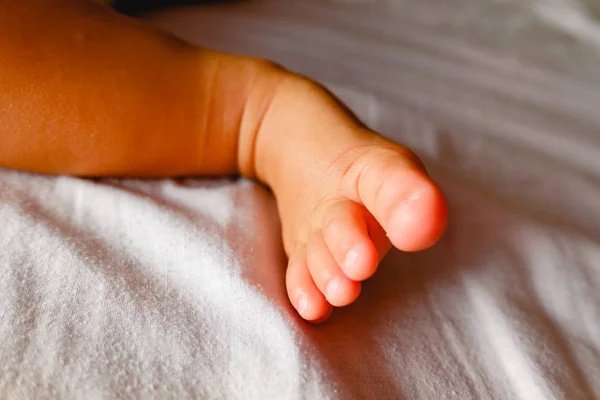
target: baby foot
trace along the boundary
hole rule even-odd
[[[281,82],[266,110],[256,137],[255,150],[255,173],[272,188],[278,204],[283,230],[284,247],[289,257],[286,280],[289,299],[302,317],[308,321],[321,322],[328,318],[333,308],[351,304],[360,294],[361,282],[374,275],[380,261],[392,246],[407,252],[423,250],[433,245],[443,233],[447,217],[446,202],[439,188],[427,174],[420,160],[409,150],[366,129],[320,86],[297,77]]]
[[[346,306],[356,300],[361,290],[360,282],[372,276],[376,271],[379,262],[393,245],[403,251],[415,251],[424,249],[435,243],[444,229],[446,217],[446,207],[442,193],[415,161],[402,149],[381,144],[370,146],[358,147],[342,160],[332,162],[339,165],[322,170],[322,175],[332,174],[326,182],[289,179],[289,187],[282,187],[279,202],[282,221],[286,233],[284,237],[285,244],[290,256],[286,279],[287,289],[290,300],[302,317],[310,321],[321,321],[329,315],[332,307]],[[296,184],[303,188],[299,194],[298,189]],[[295,194],[288,197],[286,191]]]

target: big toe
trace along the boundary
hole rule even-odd
[[[445,199],[436,185],[424,179],[421,183],[415,185],[412,193],[405,199],[401,199],[397,206],[392,206],[391,217],[388,222],[386,230],[391,241],[395,247],[405,251],[419,251],[430,247],[438,241],[445,229],[447,217],[447,209]]]
[[[350,176],[345,179],[345,186],[351,196],[358,199],[378,221],[384,229],[393,245],[400,250],[412,252],[425,249],[433,245],[442,236],[447,220],[447,208],[446,201],[440,189],[427,174],[416,156],[398,145],[368,151],[358,158],[354,168],[350,169]]]

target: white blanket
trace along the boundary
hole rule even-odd
[[[284,262],[275,204],[265,189],[246,180],[95,181],[0,171],[0,398],[44,398],[387,399],[600,399],[600,37],[599,8],[593,0],[413,0],[255,0],[245,2],[173,11],[149,17],[155,22],[190,40],[209,47],[269,57],[324,82],[373,127],[417,150],[447,193],[451,206],[451,220],[446,237],[434,249],[418,254],[391,253],[376,276],[366,283],[358,303],[335,312],[330,322],[317,328],[301,321],[289,306],[284,287]]]

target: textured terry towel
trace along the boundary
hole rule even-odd
[[[246,180],[93,181],[0,171],[0,398],[43,398],[388,399],[600,399],[600,183],[600,45],[594,2],[560,1],[425,0],[417,1],[328,1],[256,0],[233,5],[187,9],[154,16],[150,19],[187,38],[207,46],[266,56],[323,81],[353,107],[368,124],[418,150],[452,202],[449,233],[437,247],[421,254],[392,253],[374,278],[366,283],[359,303],[336,312],[328,324],[315,328],[299,320],[288,305],[284,288],[284,268],[275,203],[264,189]]]

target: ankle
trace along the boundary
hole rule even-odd
[[[243,67],[245,78],[249,83],[247,88],[245,102],[239,125],[237,153],[238,170],[242,176],[259,180],[271,187],[273,180],[273,172],[280,166],[279,159],[284,151],[283,144],[276,138],[280,132],[273,132],[270,120],[274,105],[277,101],[281,87],[291,74],[284,69],[269,61],[258,59],[246,59],[246,63]]]

